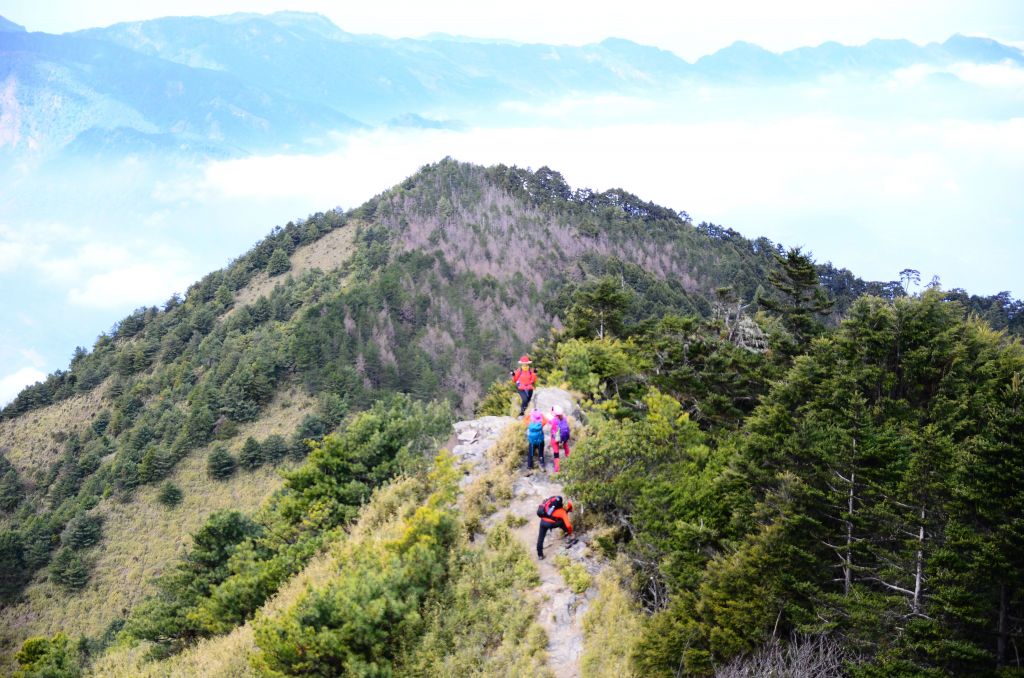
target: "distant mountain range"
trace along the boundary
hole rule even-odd
[[[487,120],[497,104],[510,100],[540,102],[571,93],[664,93],[703,83],[766,84],[811,80],[827,75],[874,76],[918,64],[942,68],[958,62],[986,64],[1006,62],[1024,66],[1024,52],[992,40],[955,35],[945,42],[919,46],[905,40],[875,40],[858,47],[831,42],[777,54],[742,41],[690,63],[664,50],[616,38],[580,47],[486,41],[437,34],[423,39],[395,39],[346,33],[321,15],[283,11],[272,15],[238,14],[216,17],[172,17],[55,35],[27,32],[23,27],[0,16],[0,152],[5,155],[44,154],[61,149],[87,153],[158,150],[224,156],[311,146],[326,133],[389,123],[404,126],[447,127],[465,120]]]

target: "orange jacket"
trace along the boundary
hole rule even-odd
[[[536,379],[536,372],[532,370],[525,370],[521,368],[517,368],[514,372],[512,378],[516,385],[518,390],[533,390]]]
[[[572,534],[573,528],[567,511],[563,508],[558,508],[553,511],[550,517],[542,517],[541,520],[551,524],[556,524],[560,518],[565,524],[567,534]]]

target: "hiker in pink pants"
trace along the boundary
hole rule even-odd
[[[570,453],[569,445],[570,433],[570,429],[568,420],[561,406],[556,405],[551,409],[550,422],[551,446],[553,458],[554,472],[559,472],[559,462],[560,450],[564,450],[564,455],[567,459]]]

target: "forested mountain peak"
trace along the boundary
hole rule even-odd
[[[553,168],[482,167],[445,158],[351,210],[318,213],[275,228],[251,250],[157,307],[140,308],[73,355],[69,368],[22,392],[0,416],[0,592],[8,658],[25,637],[59,627],[82,637],[81,655],[94,658],[115,639],[157,658],[193,647],[201,638],[240,638],[230,632],[241,627],[264,651],[246,670],[272,672],[305,643],[304,606],[323,604],[331,640],[323,655],[353,662],[384,661],[410,674],[449,652],[445,634],[402,625],[416,649],[364,648],[345,636],[343,609],[362,609],[380,595],[407,621],[430,618],[437,629],[455,621],[424,612],[480,604],[451,582],[498,557],[530,568],[499,533],[477,552],[454,536],[479,530],[482,513],[450,514],[455,472],[443,455],[431,462],[456,413],[511,414],[510,367],[528,351],[541,378],[576,392],[585,410],[574,423],[579,442],[564,465],[566,492],[581,500],[603,557],[619,556],[624,578],[609,585],[634,633],[615,647],[616,662],[645,673],[703,675],[766,642],[773,629],[843,639],[842,661],[930,667],[986,667],[1007,659],[1020,603],[1012,557],[979,558],[965,574],[941,569],[969,547],[1002,555],[1018,543],[1004,525],[1018,507],[1014,471],[1001,478],[995,469],[1019,452],[1021,350],[1002,328],[1020,329],[1020,302],[931,289],[912,297],[900,282],[872,283],[763,238],[755,240],[621,190],[574,189]],[[514,424],[502,446],[501,483],[517,475],[523,431]],[[23,665],[69,653],[66,637],[27,644]],[[358,555],[367,542],[345,536],[358,519],[363,533],[387,524],[387,540]],[[938,641],[918,648],[915,634],[934,634],[969,647],[972,659],[957,659]],[[482,508],[508,499],[493,477],[472,494]],[[484,581],[508,605],[518,585],[495,570]],[[898,643],[886,648],[868,630],[883,622]],[[990,619],[1004,619],[1000,649],[989,648]],[[503,639],[535,659],[539,640]],[[249,626],[264,603],[284,614]],[[305,599],[305,576],[330,583]],[[998,331],[968,314],[973,309],[1005,324]],[[857,510],[835,509],[853,491]],[[457,543],[458,562],[439,556]],[[1000,500],[974,502],[992,487]],[[830,571],[849,572],[840,585]],[[972,594],[954,601],[962,584]]]

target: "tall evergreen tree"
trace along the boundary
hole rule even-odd
[[[261,466],[264,462],[263,452],[259,442],[252,437],[248,437],[244,442],[238,458],[239,465],[246,470],[253,470]]]
[[[624,317],[633,296],[631,291],[623,285],[621,280],[613,276],[604,276],[596,280],[587,282],[579,288],[574,296],[574,302],[567,315],[567,326],[571,336],[604,338],[608,336],[622,337],[624,333]]]
[[[236,469],[237,464],[235,459],[222,445],[216,444],[213,448],[208,457],[207,464],[207,470],[210,477],[216,480],[224,480],[232,476]]]
[[[277,276],[287,272],[291,269],[291,263],[285,250],[281,248],[276,248],[271,255],[267,264],[267,273],[271,276]]]
[[[798,350],[807,345],[813,337],[819,335],[824,328],[820,317],[829,311],[833,305],[820,281],[814,261],[798,247],[789,249],[784,256],[774,254],[778,266],[769,273],[769,280],[776,293],[762,298],[761,303],[764,307],[780,315],[786,328],[793,334]]]

